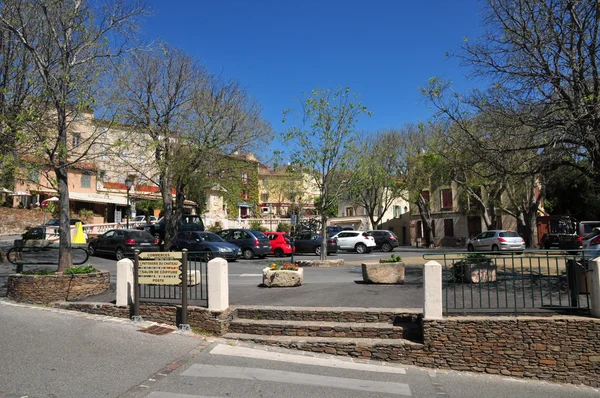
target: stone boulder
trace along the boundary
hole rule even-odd
[[[364,283],[393,284],[403,284],[405,277],[405,266],[403,262],[389,263],[370,262],[362,264],[362,272]]]
[[[298,271],[282,270],[272,270],[269,268],[265,268],[263,271],[263,285],[267,287],[290,287],[301,286],[303,283],[303,269],[299,267]]]

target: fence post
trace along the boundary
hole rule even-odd
[[[229,308],[229,295],[228,272],[228,264],[226,260],[222,258],[214,258],[208,262],[207,268],[208,280],[207,278],[208,290],[208,309],[214,311],[223,311]]]
[[[442,294],[442,267],[437,261],[430,261],[424,264],[423,276],[424,284],[424,319],[443,319],[443,312],[442,305],[443,307]]]
[[[588,261],[588,263],[590,275],[590,288],[591,314],[593,317],[600,318],[600,257],[597,257]]]
[[[117,262],[117,272],[116,295],[116,306],[127,306],[131,304],[133,300],[132,296],[134,295],[133,260],[125,258]]]

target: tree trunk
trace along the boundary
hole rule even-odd
[[[425,244],[427,248],[431,247],[433,240],[433,236],[431,228],[431,223],[432,219],[430,210],[428,204],[420,194],[416,203],[418,208],[423,227],[423,231],[425,239]]]
[[[69,192],[67,168],[60,165],[54,169],[57,178],[59,199],[59,258],[57,271],[62,272],[67,268],[72,267],[72,260],[70,220],[70,211]]]
[[[163,216],[165,220],[165,230],[163,242],[159,242],[162,249],[169,245],[169,240],[175,235],[177,227],[176,221],[173,216],[173,206],[172,187],[171,178],[164,174],[159,177],[159,179],[161,194],[163,201]]]
[[[323,210],[321,213],[321,233],[322,237],[321,244],[321,250],[320,259],[322,260],[326,260],[327,258],[327,216]]]

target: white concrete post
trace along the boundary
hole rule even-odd
[[[229,296],[228,273],[228,262],[222,258],[216,258],[209,261],[207,267],[208,277],[207,281],[208,285],[208,309],[215,311],[223,311],[229,308]]]
[[[117,262],[117,272],[116,295],[116,306],[127,306],[133,302],[134,293],[133,278],[133,261],[127,258],[125,258]]]
[[[589,261],[588,263],[590,275],[590,296],[591,314],[593,317],[600,318],[600,256]]]
[[[443,319],[443,313],[442,308],[443,304],[442,297],[442,267],[437,261],[430,261],[424,264],[423,276],[424,282],[424,319]]]

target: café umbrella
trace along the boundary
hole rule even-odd
[[[41,206],[43,210],[43,226],[45,223],[45,213],[46,209],[52,201],[53,202],[58,202],[60,198],[56,197],[52,197],[47,199],[46,199],[41,202]]]

